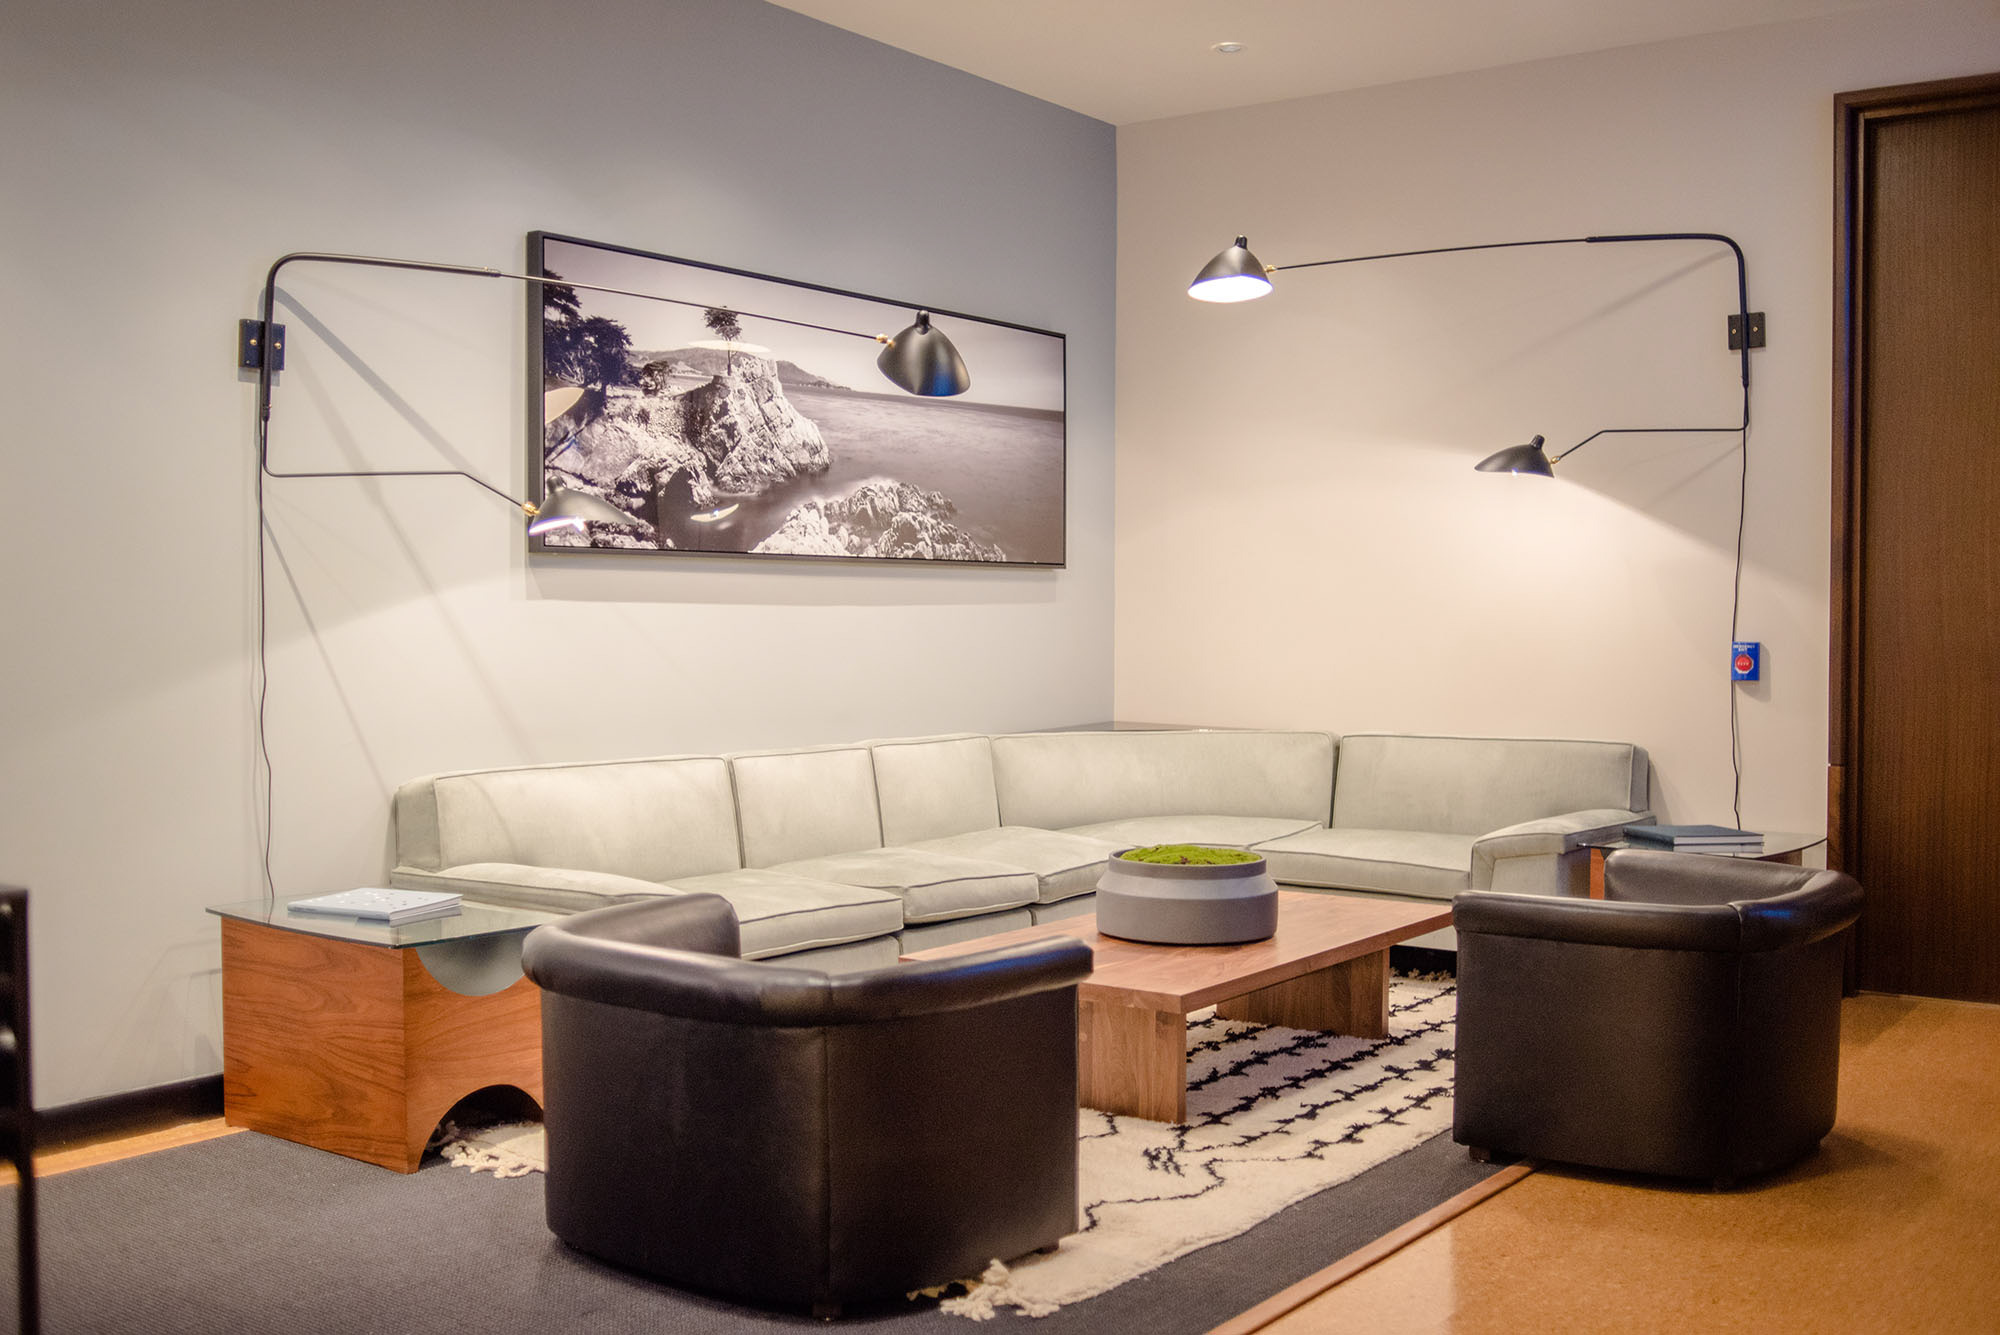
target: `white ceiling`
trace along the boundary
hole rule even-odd
[[[1116,125],[1853,10],[1878,8],[1911,0],[773,0],[784,7]],[[1243,52],[1225,56],[1210,49],[1224,40],[1243,43]]]

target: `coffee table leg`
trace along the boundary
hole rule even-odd
[[[1079,1023],[1079,1100],[1083,1105],[1116,1114],[1174,1123],[1186,1120],[1186,1021],[1183,1015],[1081,999]]]
[[[1299,1028],[1325,1030],[1359,1037],[1378,1038],[1388,1037],[1388,953],[1385,949],[1217,1004],[1217,1014],[1226,1019]]]

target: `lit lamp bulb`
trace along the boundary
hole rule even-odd
[[[1234,303],[1260,298],[1272,291],[1273,285],[1267,275],[1269,271],[1247,248],[1247,238],[1239,235],[1233,245],[1219,253],[1206,265],[1189,285],[1188,294],[1195,299],[1215,303]]]

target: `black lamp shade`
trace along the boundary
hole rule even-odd
[[[888,340],[877,360],[878,369],[892,382],[912,394],[931,397],[946,397],[966,392],[971,382],[964,361],[948,337],[931,325],[929,312],[919,312],[914,323]]]
[[[1553,478],[1551,462],[1543,451],[1544,437],[1536,434],[1530,442],[1506,448],[1487,457],[1475,466],[1478,471],[1525,474]]]
[[[1247,238],[1239,235],[1233,245],[1219,253],[1205,266],[1191,283],[1188,290],[1190,297],[1208,302],[1229,303],[1254,299],[1268,294],[1273,286],[1261,261],[1247,249]]]
[[[632,525],[635,521],[632,516],[603,500],[578,491],[559,487],[552,490],[530,518],[528,532],[537,535],[562,527],[582,529],[587,521]]]

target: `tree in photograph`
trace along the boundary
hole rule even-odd
[[[574,287],[558,282],[549,282],[541,285],[542,297],[545,319],[551,322],[572,322],[581,318],[580,299]],[[544,276],[550,280],[560,279],[561,275],[552,270],[544,270]]]
[[[737,314],[727,307],[706,308],[704,315],[704,322],[708,329],[727,344],[731,344],[742,336],[743,331]],[[733,351],[725,347],[726,374],[733,373]]]
[[[545,333],[545,370],[560,378],[601,391],[610,386],[632,383],[633,377],[630,362],[631,340],[625,328],[618,322],[605,317],[589,317],[546,325]]]

